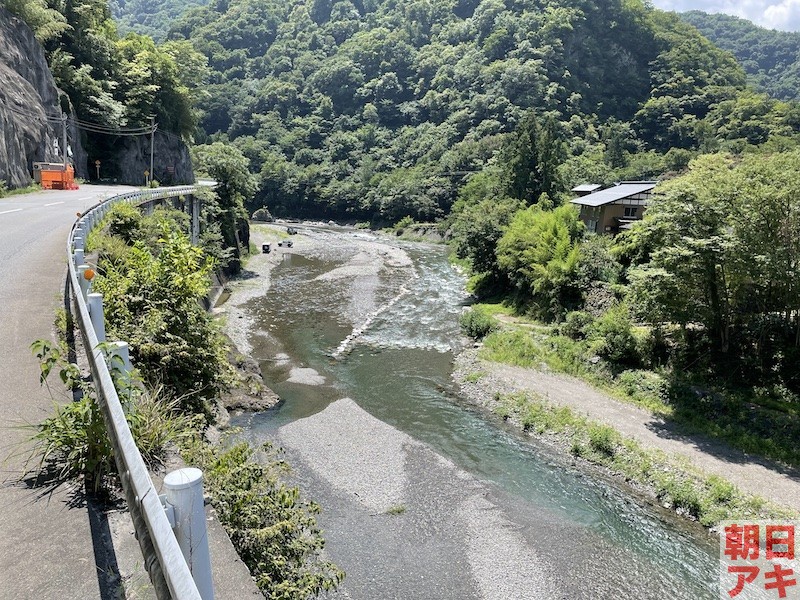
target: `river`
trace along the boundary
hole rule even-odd
[[[693,599],[717,597],[717,546],[703,530],[643,501],[611,480],[587,470],[460,400],[451,380],[453,354],[463,342],[456,319],[467,300],[463,278],[448,264],[445,247],[399,241],[345,229],[301,228],[293,249],[279,248],[280,262],[272,271],[270,289],[243,305],[250,324],[249,344],[271,387],[285,400],[276,409],[235,419],[253,441],[270,440],[284,447],[298,485],[324,508],[318,519],[326,534],[326,555],[347,572],[346,581],[330,598],[401,599],[667,598]]]

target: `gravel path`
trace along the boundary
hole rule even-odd
[[[523,368],[490,362],[478,358],[476,349],[470,349],[457,357],[454,377],[459,383],[465,396],[479,405],[492,407],[495,393],[533,392],[553,404],[567,407],[594,420],[607,424],[646,447],[657,448],[672,456],[683,458],[702,471],[725,478],[747,493],[763,497],[777,504],[800,511],[800,472],[735,450],[723,443],[701,435],[687,435],[678,426],[633,405],[618,401],[576,378],[536,369]],[[467,382],[467,377],[475,373],[485,374],[476,382]]]

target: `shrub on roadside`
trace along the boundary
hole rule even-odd
[[[474,339],[481,339],[497,329],[498,324],[495,318],[491,316],[488,312],[478,307],[474,307],[465,311],[460,315],[459,320],[460,325],[465,334]]]
[[[62,351],[48,341],[40,340],[32,344],[31,349],[40,361],[41,369],[40,382],[48,386],[48,378],[55,370],[68,391],[78,390],[81,398],[63,405],[56,405],[54,415],[33,427],[34,454],[40,457],[38,469],[52,469],[59,480],[84,478],[89,488],[98,493],[106,477],[116,473],[112,447],[106,431],[105,423],[92,386],[83,380],[76,364],[68,363]],[[192,418],[178,413],[178,402],[167,397],[161,387],[151,391],[134,385],[128,387],[124,405],[126,419],[143,459],[150,466],[163,464],[168,446],[184,436],[194,424]]]
[[[321,557],[324,541],[316,521],[319,506],[301,498],[299,489],[285,485],[281,478],[288,470],[288,466],[268,443],[263,446],[261,457],[248,442],[239,442],[227,447],[207,444],[197,438],[183,453],[187,461],[203,470],[206,487],[220,518],[240,556],[250,570],[261,590],[268,599],[291,600],[314,597],[323,591],[332,590],[344,579],[344,573],[337,566]]]

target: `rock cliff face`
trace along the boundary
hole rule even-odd
[[[150,136],[128,137],[111,140],[111,144],[107,149],[108,154],[101,164],[101,178],[109,178],[121,183],[144,186],[145,180],[144,172],[150,170]],[[174,135],[157,131],[154,138],[153,163],[153,178],[163,185],[194,183],[194,176],[191,159],[187,148],[181,139]]]
[[[59,94],[49,69],[43,50],[28,27],[0,6],[0,180],[10,188],[28,185],[32,179],[32,162],[37,161],[61,161],[60,156],[56,152],[55,142],[61,145],[61,125],[57,122],[62,112],[59,103]],[[49,122],[48,117],[55,118],[56,122]],[[79,144],[70,142],[74,149]]]
[[[25,23],[0,6],[0,181],[10,188],[26,186],[32,181],[32,162],[61,162],[62,130],[61,122],[62,104],[70,116],[74,116],[68,97],[58,90],[49,69],[43,49]],[[96,160],[100,160],[100,178],[133,185],[143,185],[145,181],[144,171],[150,169],[150,136],[137,138],[105,136],[88,139],[75,123],[75,119],[69,118],[67,136],[76,176],[91,180],[97,179]],[[154,148],[154,178],[164,185],[194,182],[194,175],[188,149],[179,137],[163,132],[156,132]],[[83,147],[93,148],[91,157]]]

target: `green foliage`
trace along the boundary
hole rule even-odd
[[[713,127],[704,121],[714,104],[737,97],[745,77],[730,55],[716,49],[689,26],[639,0],[614,0],[602,4],[581,0],[565,5],[558,2],[479,3],[359,2],[240,0],[191,8],[172,24],[168,43],[189,44],[207,59],[208,72],[195,59],[182,73],[202,73],[204,84],[180,82],[194,94],[202,113],[201,124],[206,140],[230,140],[246,157],[253,172],[260,174],[253,209],[267,203],[275,215],[338,217],[387,225],[407,215],[422,223],[445,217],[465,184],[485,169],[506,173],[499,193],[482,196],[479,201],[509,196],[532,203],[543,193],[555,204],[565,187],[590,180],[606,182],[655,176],[679,162],[674,155],[666,168],[663,156],[673,144],[689,149],[716,143]],[[119,0],[114,12],[126,23],[138,22],[144,30],[172,19],[178,11],[174,0],[162,0],[144,11],[141,0]]]
[[[633,327],[626,305],[617,305],[603,315],[594,323],[592,332],[593,342],[592,347],[596,353],[615,364],[635,364],[638,360],[636,342],[633,332]]]
[[[267,598],[281,600],[316,597],[321,592],[334,589],[344,579],[344,573],[334,565],[320,556],[324,542],[314,516],[320,511],[318,506],[301,498],[298,488],[288,486],[281,480],[289,468],[277,452],[268,443],[258,452],[244,441],[225,448],[204,443],[198,440],[185,451],[186,460],[204,470],[204,480],[220,519],[241,557],[252,573],[259,587]]]
[[[61,406],[57,404],[54,408],[55,414],[38,425],[32,439],[35,446],[33,451],[41,457],[41,466],[52,466],[56,468],[58,478],[64,480],[85,478],[90,489],[95,492],[99,491],[105,477],[115,471],[111,445],[108,439],[100,410],[95,400],[87,395],[76,401]]]
[[[565,205],[552,211],[545,211],[538,207],[531,207],[516,214],[508,229],[498,243],[497,250],[498,264],[501,270],[515,286],[522,304],[528,306],[540,316],[547,319],[557,319],[572,307],[578,307],[581,302],[581,291],[578,285],[578,271],[580,251],[579,240],[584,228],[573,205]]]
[[[94,288],[104,295],[108,335],[129,341],[132,355],[147,381],[154,385],[162,383],[187,405],[197,409],[202,398],[212,397],[229,379],[229,367],[225,355],[224,344],[215,324],[200,304],[208,291],[209,275],[213,264],[201,249],[192,246],[186,237],[165,214],[156,213],[149,221],[158,227],[159,238],[150,238],[151,248],[139,239],[124,253],[116,256],[114,261],[102,260],[99,266],[101,274],[95,279]],[[111,217],[112,223],[119,223],[115,212]]]
[[[562,190],[558,169],[565,158],[563,146],[555,119],[551,115],[544,119],[542,124],[533,111],[528,111],[522,118],[504,150],[503,157],[505,190],[508,196],[520,200],[529,205],[538,203],[543,196],[551,200],[555,199]]]
[[[485,337],[482,355],[489,360],[526,367],[537,366],[541,363],[543,353],[539,346],[529,332],[518,330],[498,330]]]
[[[143,35],[147,35],[160,42],[164,40],[172,23],[183,13],[195,7],[208,5],[208,0],[165,0],[155,3],[150,0],[110,0],[109,2],[112,14],[117,22],[122,36],[132,31]]]
[[[65,18],[61,13],[49,6],[47,0],[2,0],[2,6],[25,22],[31,29],[40,43],[45,43],[58,37],[66,31],[69,27]]]
[[[566,407],[556,407],[533,395],[515,394],[499,397],[494,410],[502,417],[516,422],[526,430],[541,435],[548,435],[574,455],[610,470],[651,490],[664,506],[699,522],[706,527],[713,527],[724,519],[748,519],[787,516],[785,511],[769,505],[761,498],[745,495],[729,482],[717,476],[706,476],[691,470],[660,452],[642,448],[637,442],[625,438],[613,428],[578,415]]]
[[[481,339],[493,332],[498,326],[496,319],[484,310],[479,307],[473,307],[461,313],[459,318],[459,322],[462,329],[467,335],[475,339]]]
[[[233,273],[238,272],[241,266],[241,256],[249,250],[249,235],[248,214],[245,207],[253,197],[255,190],[255,180],[249,170],[249,164],[245,156],[236,148],[218,141],[209,145],[195,146],[192,150],[194,162],[199,172],[214,179],[217,183],[212,194],[206,195],[203,205],[203,219],[207,225],[206,230],[217,231],[222,238],[222,246],[225,253],[228,270]]]
[[[33,455],[39,455],[39,469],[54,469],[57,478],[63,480],[83,478],[95,493],[99,492],[107,477],[116,474],[116,466],[102,414],[91,385],[84,380],[77,365],[67,362],[64,353],[45,340],[38,340],[31,345],[31,350],[40,362],[40,382],[45,386],[51,372],[57,368],[61,380],[68,390],[80,392],[80,398],[64,405],[55,404],[54,415],[33,427]],[[152,390],[131,386],[123,404],[127,421],[142,458],[151,466],[162,465],[169,446],[187,435],[189,428],[197,425],[190,416],[179,414],[179,402],[168,397],[162,388]]]
[[[522,207],[519,201],[503,197],[500,190],[501,186],[499,175],[487,169],[471,178],[461,191],[450,216],[450,242],[458,258],[468,259],[471,270],[475,273],[485,273],[498,278],[500,274],[500,269],[497,263],[496,247],[498,242],[508,227],[514,215]]]
[[[560,325],[559,330],[561,334],[575,340],[586,339],[589,335],[595,318],[589,313],[582,311],[572,311],[566,315],[564,322]]]
[[[725,14],[709,14],[694,10],[679,14],[681,19],[693,25],[706,37],[720,48],[732,52],[747,73],[749,81],[761,91],[768,93],[771,97],[783,100],[799,100],[798,76],[800,72],[798,57],[800,50],[800,33],[766,29],[741,18]]]
[[[721,155],[700,157],[691,164],[689,173],[664,185],[658,201],[649,209],[644,221],[625,242],[635,249],[640,264],[629,271],[633,303],[641,317],[655,323],[678,323],[685,329],[698,324],[718,355],[714,360],[726,378],[752,382],[754,377],[794,381],[787,359],[796,355],[793,350],[798,316],[796,294],[800,279],[795,258],[799,255],[800,207],[796,200],[800,182],[796,169],[800,166],[800,153],[794,151],[771,156],[748,156],[741,160]]]

